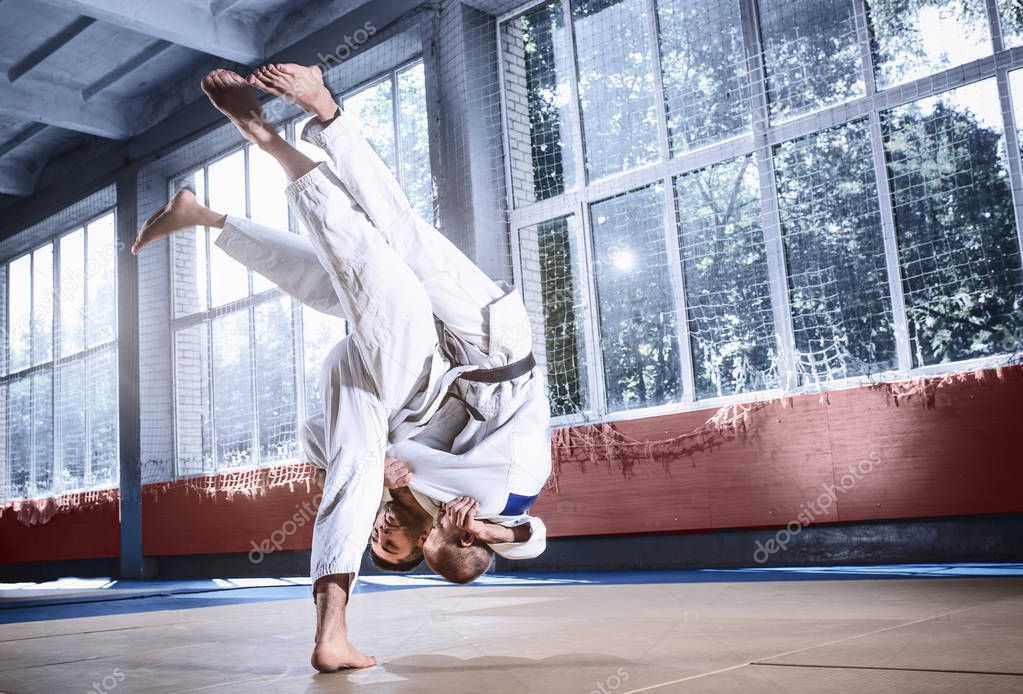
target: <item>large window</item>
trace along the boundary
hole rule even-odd
[[[323,408],[319,380],[326,353],[346,334],[345,321],[305,307],[276,289],[266,278],[249,271],[215,246],[219,229],[197,228],[171,237],[172,266],[175,452],[176,475],[202,474],[227,469],[292,460],[297,456],[297,432],[301,421]],[[417,210],[428,219],[433,219],[433,192],[428,145],[423,65],[420,61],[387,73],[341,98],[342,107],[361,118],[367,138],[399,179]],[[171,192],[187,185],[214,210],[251,218],[263,225],[302,234],[298,220],[289,212],[285,195],[286,180],[279,166],[259,149],[246,144],[172,180]],[[323,152],[299,140],[306,118],[287,123],[281,134],[318,160],[326,159]]]
[[[0,286],[6,318],[0,374],[0,406],[4,415],[0,449],[4,456],[2,499],[35,497],[117,485],[118,473],[116,274],[117,243],[114,213],[110,211],[0,266]]]
[[[511,222],[517,272],[536,330],[536,350],[546,364],[553,414],[570,420],[652,408],[697,406],[709,402],[999,363],[1023,345],[1023,286],[1017,218],[1023,181],[1017,125],[1023,121],[1023,59],[1007,50],[1023,43],[1023,13],[1016,2],[973,0],[553,0],[499,18]]]

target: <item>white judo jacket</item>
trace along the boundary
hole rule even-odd
[[[404,461],[415,472],[413,492],[428,512],[459,495],[479,500],[478,518],[512,526],[529,523],[533,534],[527,542],[493,546],[496,552],[508,558],[529,558],[544,551],[546,527],[527,512],[550,475],[549,406],[539,368],[509,381],[482,384],[459,377],[470,370],[502,368],[530,354],[532,339],[529,320],[519,294],[491,280],[435,228],[416,214],[394,177],[361,134],[357,119],[344,112],[326,127],[312,120],[301,137],[323,149],[334,164],[333,172],[324,163],[287,187],[288,201],[307,229],[304,237],[230,215],[216,243],[224,251],[311,308],[350,319],[354,330],[330,351],[321,374],[323,411],[305,422],[299,438],[307,460],[327,471],[324,491],[313,532],[311,577],[357,572],[380,500],[386,454]]]

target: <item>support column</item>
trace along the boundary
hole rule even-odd
[[[138,291],[138,260],[129,252],[137,230],[137,171],[131,167],[117,178],[117,222],[118,254],[117,258],[118,382],[120,524],[120,579],[143,579],[142,530],[142,504],[139,413]]]
[[[441,231],[493,278],[511,282],[513,276],[507,226],[496,24],[493,16],[455,0],[443,0],[423,21],[422,28],[432,168],[434,172],[439,208],[439,226]]]

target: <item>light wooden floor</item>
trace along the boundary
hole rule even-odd
[[[187,596],[176,600],[183,608],[126,614],[0,624],[0,691],[14,694],[72,692],[419,692],[514,693],[737,692],[745,694],[872,692],[1023,692],[1023,577],[877,580],[728,581],[618,585],[547,582],[390,590],[356,595],[349,620],[355,643],[382,663],[362,672],[317,675],[307,666],[313,630],[312,602],[304,598],[191,608]]]

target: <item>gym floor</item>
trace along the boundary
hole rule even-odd
[[[322,675],[307,666],[315,622],[307,578],[127,583],[93,579],[68,579],[48,584],[0,585],[0,692],[316,692],[600,692],[739,692],[743,694],[815,692],[1023,692],[1023,564],[958,564],[950,565],[489,576],[470,586],[451,586],[429,577],[363,577],[348,614],[353,643],[379,660],[379,666],[361,671]]]

